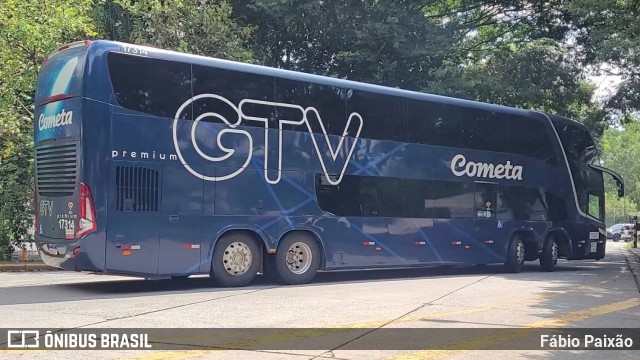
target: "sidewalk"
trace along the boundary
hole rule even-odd
[[[46,265],[42,262],[36,261],[38,262],[0,262],[0,272],[13,272],[36,271],[40,271],[44,270],[47,271],[56,270],[60,270]]]
[[[640,248],[634,248],[630,247],[632,248],[627,248],[627,254],[625,254],[625,258],[626,258],[629,269],[633,275],[635,279],[639,292],[640,292]]]

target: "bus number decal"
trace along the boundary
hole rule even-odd
[[[144,48],[133,45],[123,44],[121,47],[122,51],[131,54],[141,55],[148,56],[148,50]]]
[[[185,168],[196,177],[209,181],[222,181],[230,179],[240,174],[246,168],[250,161],[253,153],[253,138],[249,132],[236,128],[243,120],[260,122],[264,123],[264,177],[269,184],[276,184],[281,180],[283,145],[283,125],[305,125],[310,135],[315,151],[328,182],[333,185],[338,185],[341,181],[360,135],[363,125],[363,119],[358,113],[353,112],[349,115],[342,135],[336,145],[332,144],[323,122],[317,109],[313,107],[304,107],[294,104],[272,102],[250,99],[242,99],[237,106],[224,97],[214,94],[200,94],[188,100],[180,106],[176,113],[173,124],[173,141],[177,156]],[[241,135],[246,138],[248,145],[247,155],[243,165],[233,172],[220,176],[207,176],[198,172],[189,166],[183,156],[179,145],[178,130],[178,121],[185,109],[191,109],[190,104],[201,99],[216,99],[224,102],[236,112],[237,118],[230,120],[217,113],[207,112],[197,117],[191,125],[190,137],[193,149],[204,159],[214,162],[221,162],[232,156],[237,150],[225,147],[222,142],[222,137],[229,133]],[[269,119],[247,115],[242,109],[245,104],[283,107],[299,111],[301,115],[301,120],[290,120],[282,119],[278,120],[278,151],[277,166],[278,174],[276,178],[270,178],[267,169],[271,168],[269,156],[270,148],[268,132],[269,128]],[[226,154],[218,157],[206,155],[197,144],[195,132],[199,122],[206,117],[214,117],[224,122],[228,127],[218,132],[216,141],[218,148]],[[343,148],[347,152],[340,167],[340,174],[336,177],[330,176],[326,165],[326,161],[338,162],[338,156]],[[316,139],[311,126],[311,121],[317,121],[320,128],[330,155],[331,159],[327,160],[325,153]],[[355,139],[351,142],[345,140],[348,135]]]
[[[75,220],[71,219],[59,219],[58,221],[59,225],[59,229],[64,230],[75,230]]]

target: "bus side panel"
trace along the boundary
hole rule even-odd
[[[78,266],[80,270],[101,271],[105,270],[106,262],[105,250],[108,225],[107,226],[109,173],[108,148],[111,131],[110,120],[111,106],[102,102],[95,101],[89,98],[83,98],[83,104],[84,114],[82,128],[82,182],[86,183],[90,188],[96,215],[97,231],[83,238],[81,244],[81,254],[78,258]],[[85,255],[89,262],[84,265],[82,261]]]
[[[113,160],[110,162],[109,209],[107,221],[108,228],[106,246],[106,270],[110,272],[155,276],[158,272],[159,236],[158,220],[159,216],[158,191],[154,191],[160,177],[161,166],[154,164],[142,164],[130,161]]]
[[[203,180],[187,172],[181,164],[163,164],[162,168],[161,185],[162,189],[160,214],[158,218],[160,231],[158,269],[158,275],[185,275],[199,272],[201,255],[202,227]],[[203,166],[191,166],[194,170],[202,173]]]

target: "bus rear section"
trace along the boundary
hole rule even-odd
[[[35,102],[36,107],[34,123],[36,204],[35,225],[35,237],[41,257],[47,265],[74,270],[98,270],[94,263],[83,254],[82,243],[87,235],[95,231],[97,226],[91,191],[88,185],[82,182],[82,144],[81,139],[82,117],[82,75],[84,62],[89,42],[78,42],[61,47],[48,57],[42,67],[37,82]]]

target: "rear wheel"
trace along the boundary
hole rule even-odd
[[[260,250],[254,238],[246,234],[238,233],[223,236],[217,243],[213,253],[211,277],[218,285],[226,287],[236,287],[248,285],[255,277],[259,269],[260,261]]]
[[[295,232],[288,235],[283,238],[280,243],[275,257],[273,266],[271,270],[275,272],[275,278],[280,282],[287,284],[300,284],[307,283],[313,279],[319,269],[321,257],[320,252],[320,248],[314,238],[308,234]]]
[[[615,242],[618,242],[619,241],[621,237],[620,234],[615,234],[614,233],[613,238],[612,240]]]
[[[510,242],[507,249],[507,256],[506,261],[504,265],[506,272],[517,273],[521,272],[524,264],[525,256],[525,248],[524,244],[522,240],[519,236],[514,236]]]
[[[558,258],[558,254],[559,248],[557,242],[552,238],[550,238],[545,241],[545,243],[543,247],[543,251],[540,257],[540,266],[542,271],[550,272],[554,271],[557,263]]]

